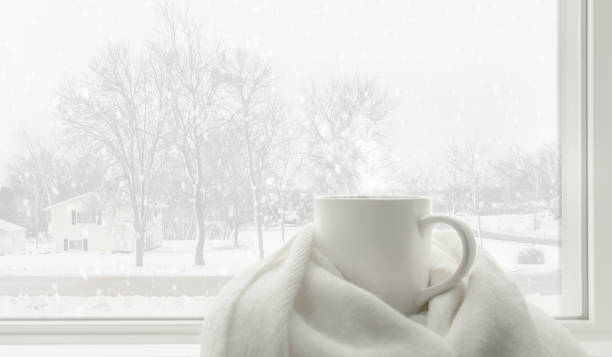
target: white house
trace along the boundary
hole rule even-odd
[[[25,251],[25,244],[26,228],[9,222],[4,220],[0,219],[0,255],[8,254],[13,253]]]
[[[50,221],[48,231],[55,241],[56,251],[68,251],[73,250],[99,252],[105,253],[122,251],[127,252],[134,251],[136,235],[133,226],[133,215],[130,207],[125,205],[113,208],[104,204],[99,194],[92,191],[54,204],[45,208],[50,214]],[[161,245],[163,235],[161,214],[160,210],[154,210],[153,216],[147,225],[145,236],[145,250],[154,248]]]

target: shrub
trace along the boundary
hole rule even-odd
[[[517,256],[517,260],[518,264],[533,264],[540,265],[545,264],[545,257],[543,251],[533,247],[528,248],[520,251]]]

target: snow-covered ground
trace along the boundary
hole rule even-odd
[[[139,296],[99,296],[93,297],[71,296],[46,296],[0,296],[0,318],[77,318],[81,317],[94,318],[169,318],[186,319],[205,316],[216,297],[200,296],[163,297]],[[539,307],[544,311],[552,316],[559,315],[560,295],[549,295],[531,294],[526,296],[527,300]]]
[[[41,282],[57,285],[56,276],[79,277],[86,280],[92,277],[115,277],[119,279],[127,277],[184,277],[231,276],[259,260],[254,230],[240,232],[239,247],[234,247],[233,241],[210,240],[205,243],[205,266],[194,266],[193,261],[194,241],[164,241],[163,246],[145,253],[144,267],[135,267],[133,254],[103,254],[91,252],[54,252],[52,244],[39,242],[38,249],[30,242],[26,253],[0,256],[0,276],[19,278],[41,277]],[[202,316],[214,298],[209,296],[163,296],[158,292],[135,295],[128,286],[114,297],[97,294],[93,296],[80,296],[52,294],[44,295],[15,294],[3,293],[0,283],[0,317],[78,317],[82,316],[101,317],[187,317]],[[559,250],[557,246],[528,244],[484,239],[483,246],[498,262],[502,268],[514,277],[528,276],[528,279],[516,279],[519,286],[528,293],[528,298],[552,314],[558,313],[559,299]],[[533,236],[556,239],[558,222],[542,217],[539,229],[533,232],[533,215],[517,216],[486,216],[481,219],[483,230],[512,232]],[[518,253],[532,246],[543,252],[545,264],[531,265],[519,264],[517,260]],[[264,243],[266,255],[271,254],[282,245],[279,229],[265,231]],[[287,238],[297,231],[300,227],[288,227]],[[534,283],[531,274],[538,275],[546,280]],[[472,224],[476,217],[461,217]]]
[[[98,318],[148,318],[152,317],[161,318],[191,318],[204,316],[215,297],[199,296],[182,296],[178,297],[152,296],[97,296],[93,297],[48,295],[40,296],[0,296],[0,318],[77,318],[81,317]]]
[[[549,238],[554,239],[558,238],[559,224],[559,220],[554,220],[552,216],[547,214],[538,214],[534,223],[534,215],[530,214],[524,214],[516,215],[482,215],[480,221],[482,231],[501,232],[515,234],[524,234],[533,237]],[[457,217],[464,221],[475,229],[478,225],[478,216],[468,216],[459,214]]]
[[[256,242],[256,236],[254,231],[241,231],[239,237],[239,246],[235,247],[232,240],[207,240],[205,246],[205,266],[194,266],[194,252],[196,241],[164,241],[162,246],[149,251],[145,252],[143,267],[136,267],[134,263],[135,259],[133,254],[119,253],[101,253],[77,251],[61,252],[55,252],[53,243],[39,243],[38,250],[33,243],[29,242],[27,252],[16,254],[0,256],[0,275],[78,275],[83,276],[104,275],[232,275],[259,260]],[[280,232],[276,230],[265,231],[264,250],[267,255],[277,250],[282,243]],[[288,239],[300,227],[290,227],[286,229]]]

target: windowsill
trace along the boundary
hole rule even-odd
[[[155,344],[139,345],[125,344],[113,345],[0,345],[0,355],[5,356],[43,356],[80,357],[84,356],[95,357],[195,357],[199,356],[199,345],[195,344],[165,344],[161,345]]]
[[[0,355],[5,356],[37,356],[42,355],[68,357],[80,357],[86,355],[92,357],[195,357],[199,356],[199,344],[149,344],[145,345],[125,344],[114,344],[112,345],[0,345]],[[600,337],[596,339],[582,342],[582,344],[589,355],[593,357],[612,357],[612,335],[607,338]]]
[[[31,325],[31,322],[14,323],[10,325],[0,326],[0,356],[33,356],[46,355],[62,357],[90,356],[99,357],[198,357],[201,321],[145,321],[117,323],[112,321],[98,321],[94,324],[84,321],[74,321],[62,325],[46,324]],[[591,357],[612,357],[612,333],[594,333],[580,332],[573,328],[584,322],[578,321],[569,324],[565,324]]]
[[[586,351],[589,356],[596,357],[612,357],[612,335],[586,334],[577,334],[576,337],[580,342],[583,347]]]

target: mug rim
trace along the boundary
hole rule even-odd
[[[426,196],[414,195],[315,195],[313,200],[321,200],[319,201],[327,200],[350,201],[362,201],[366,202],[379,201],[409,201],[426,200],[430,200],[430,198]]]

